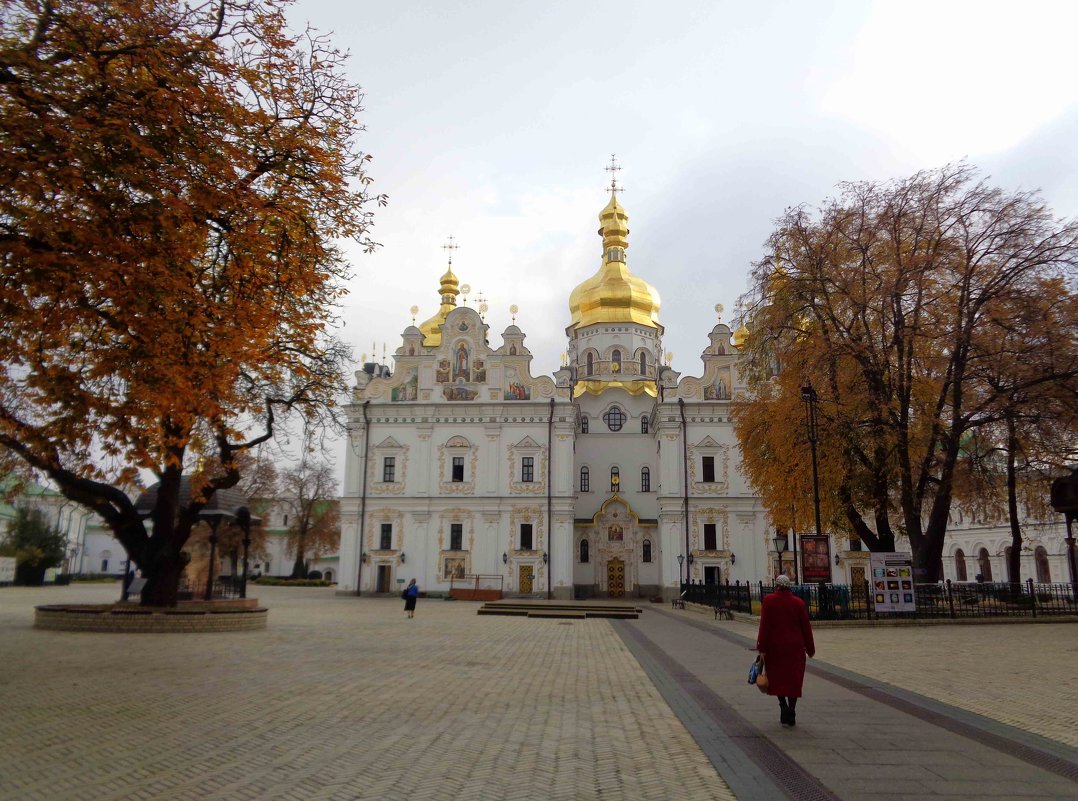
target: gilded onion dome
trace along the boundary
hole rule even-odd
[[[732,340],[733,345],[739,349],[742,348],[749,334],[749,330],[746,325],[743,323],[734,334]]]
[[[603,261],[599,271],[574,289],[569,300],[572,326],[582,327],[599,323],[630,322],[655,327],[659,325],[660,296],[656,289],[642,279],[630,274],[626,265],[625,252],[628,246],[627,214],[612,191],[611,199],[599,216],[601,226],[598,232],[603,239]]]
[[[453,272],[450,266],[441,278],[439,292],[441,300],[440,308],[434,316],[422,323],[419,327],[424,336],[423,343],[425,347],[436,347],[441,344],[441,328],[449,312],[456,308],[456,297],[459,293],[459,281]]]

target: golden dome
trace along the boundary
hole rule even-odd
[[[450,311],[456,307],[456,297],[459,293],[459,281],[453,272],[450,265],[445,274],[441,277],[439,293],[441,298],[441,305],[437,313],[432,317],[418,326],[424,336],[423,343],[425,347],[436,347],[441,344],[441,327]]]
[[[746,325],[743,323],[734,334],[732,339],[733,345],[739,349],[742,348],[749,334],[749,330]]]
[[[629,322],[655,327],[660,325],[658,314],[661,303],[658,291],[642,279],[630,274],[626,265],[625,252],[628,246],[627,214],[612,191],[611,199],[599,216],[601,226],[598,232],[603,239],[603,262],[599,271],[574,289],[569,300],[572,326],[586,326],[598,323]]]

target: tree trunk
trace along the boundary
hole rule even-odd
[[[1012,539],[1010,553],[1008,559],[1008,571],[1010,579],[1012,594],[1017,595],[1022,592],[1020,570],[1020,562],[1023,539],[1018,517],[1018,511],[1016,482],[1016,459],[1017,441],[1016,426],[1013,414],[1009,409],[1006,416],[1008,434],[1007,453],[1007,477],[1008,511]]]
[[[143,577],[147,579],[147,584],[143,589],[140,597],[142,606],[166,607],[175,607],[178,602],[178,590],[181,577],[188,561],[177,554],[172,557],[161,557],[152,562],[152,567],[148,566],[142,569]]]

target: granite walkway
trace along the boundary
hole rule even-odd
[[[821,632],[821,645],[793,731],[778,725],[776,704],[745,684],[752,628],[648,604],[639,621],[567,621],[480,617],[471,603],[421,600],[415,620],[405,619],[399,600],[341,598],[328,589],[257,588],[271,612],[267,630],[234,634],[134,635],[46,632],[31,628],[33,604],[114,600],[115,585],[0,589],[0,798],[4,801],[316,801],[484,799],[604,799],[721,799],[1078,798],[1072,721],[1077,707],[1052,708],[1051,693],[1071,694],[1077,626],[1002,627],[996,637],[955,627],[932,635],[927,648],[908,648],[903,633],[881,630]],[[949,679],[964,688],[1011,686],[1017,699],[1000,704],[1000,720],[978,712],[976,693],[961,696],[965,710],[910,691],[919,682],[946,698],[946,671],[931,670],[943,643],[962,652],[963,676]],[[1038,669],[1018,684],[1012,675],[1033,658]]]

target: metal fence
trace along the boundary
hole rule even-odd
[[[863,585],[806,584],[793,586],[791,591],[805,602],[812,620],[937,619],[1023,617],[1078,615],[1078,589],[1069,584],[1037,584],[1030,579],[1023,583],[952,583],[949,579],[944,583],[915,585],[916,612],[877,614],[867,580]],[[727,584],[681,584],[685,601],[727,610],[759,615],[762,599],[775,590],[774,586],[760,582]]]

